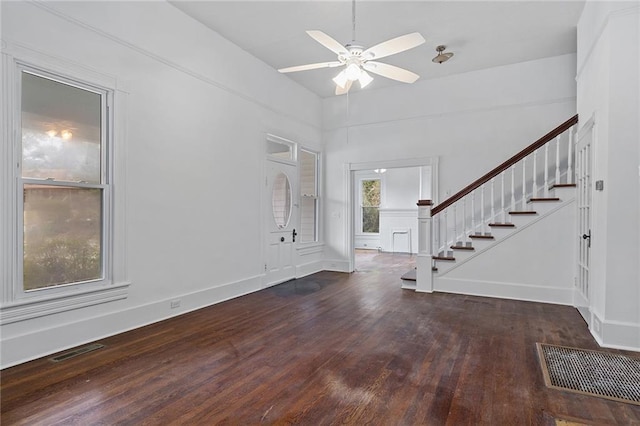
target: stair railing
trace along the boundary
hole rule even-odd
[[[471,236],[490,236],[489,225],[509,226],[508,215],[510,211],[527,211],[527,200],[548,197],[550,187],[574,183],[573,161],[574,127],[578,121],[577,114],[498,166],[431,209],[432,225],[432,253],[437,256],[446,256],[454,248],[471,248]]]

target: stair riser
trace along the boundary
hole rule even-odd
[[[491,227],[491,232],[494,237],[494,242],[499,240],[505,237],[511,233],[516,228],[510,227]]]
[[[533,215],[511,215],[511,221],[515,226],[517,228],[525,225],[541,216],[540,214],[537,214]]]
[[[493,240],[487,239],[474,239],[472,240],[473,246],[474,247],[476,251],[481,250],[491,245],[495,242],[496,239],[495,236]]]
[[[402,280],[402,284],[401,287],[402,289],[415,290],[417,289],[416,281],[406,280]]]
[[[549,191],[549,197],[557,197],[561,199],[563,201],[574,198],[576,193],[576,188],[568,187],[558,187],[560,188],[555,188]]]
[[[525,210],[531,210],[535,211],[540,215],[546,214],[551,211],[555,208],[562,203],[562,199],[561,201],[547,201],[541,202],[543,201],[528,202],[526,205]],[[517,210],[522,210],[521,205]],[[509,216],[514,216],[513,214]]]

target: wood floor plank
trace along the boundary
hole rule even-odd
[[[3,425],[102,424],[168,425],[257,424],[452,425],[555,424],[554,418],[571,419],[589,424],[640,424],[640,407],[544,387],[534,343],[540,342],[592,349],[598,348],[577,311],[571,307],[439,293],[423,294],[400,289],[400,276],[415,265],[414,256],[369,251],[359,256],[354,274],[323,272],[99,341],[107,347],[56,364],[42,358],[1,372],[1,421]]]

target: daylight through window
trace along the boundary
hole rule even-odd
[[[29,70],[21,70],[21,176],[20,183],[22,214],[22,233],[21,237],[23,290],[28,291],[75,283],[100,280],[104,278],[105,262],[104,237],[107,220],[108,180],[106,174],[106,93]]]
[[[314,242],[318,241],[317,235],[318,231],[317,219],[318,215],[318,155],[319,154],[301,149],[299,157],[300,173],[300,198],[301,202],[300,209],[300,242]]]
[[[365,179],[361,181],[361,199],[362,203],[361,207],[362,211],[362,233],[379,233],[379,209],[381,197],[381,190],[380,179]]]

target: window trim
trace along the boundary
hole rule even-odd
[[[116,79],[67,61],[37,52],[22,46],[11,44],[3,40],[2,53],[2,85],[4,94],[1,99],[3,132],[3,160],[0,166],[6,172],[0,173],[0,202],[7,206],[0,214],[0,267],[4,272],[0,277],[2,286],[0,297],[0,325],[6,324],[126,298],[130,283],[127,279],[126,256],[126,228],[124,224],[126,209],[124,192],[117,189],[125,187],[124,125],[126,92],[118,88]],[[33,74],[91,91],[104,94],[103,101],[106,124],[104,129],[106,144],[101,155],[104,162],[101,171],[102,183],[109,188],[103,191],[103,201],[105,205],[103,212],[103,279],[62,285],[25,292],[22,287],[22,254],[20,226],[22,222],[23,208],[21,197],[23,181],[43,183],[38,179],[23,179],[18,165],[22,161],[20,87],[23,69]],[[60,186],[80,186],[84,185],[59,181]]]
[[[98,183],[88,183],[69,181],[52,180],[41,178],[28,178],[22,177],[22,157],[23,153],[21,136],[22,122],[20,115],[22,110],[21,96],[18,96],[15,108],[17,117],[20,121],[16,123],[16,130],[17,162],[20,166],[17,170],[17,186],[16,190],[18,203],[17,220],[17,229],[21,230],[24,226],[24,204],[25,186],[31,184],[56,187],[99,189],[102,195],[101,199],[102,205],[101,214],[102,218],[101,231],[101,277],[96,279],[75,282],[28,290],[24,289],[24,275],[19,273],[24,269],[24,255],[22,249],[24,245],[24,233],[17,231],[16,255],[18,262],[18,274],[14,292],[16,300],[47,298],[58,293],[65,293],[64,287],[78,286],[86,289],[105,286],[110,284],[111,242],[109,237],[111,233],[111,192],[110,147],[111,143],[110,139],[111,131],[109,130],[111,121],[109,116],[112,94],[109,89],[92,86],[62,76],[54,75],[50,73],[18,62],[17,94],[22,94],[22,77],[24,73],[43,78],[100,95],[101,112],[100,147],[100,170]]]

